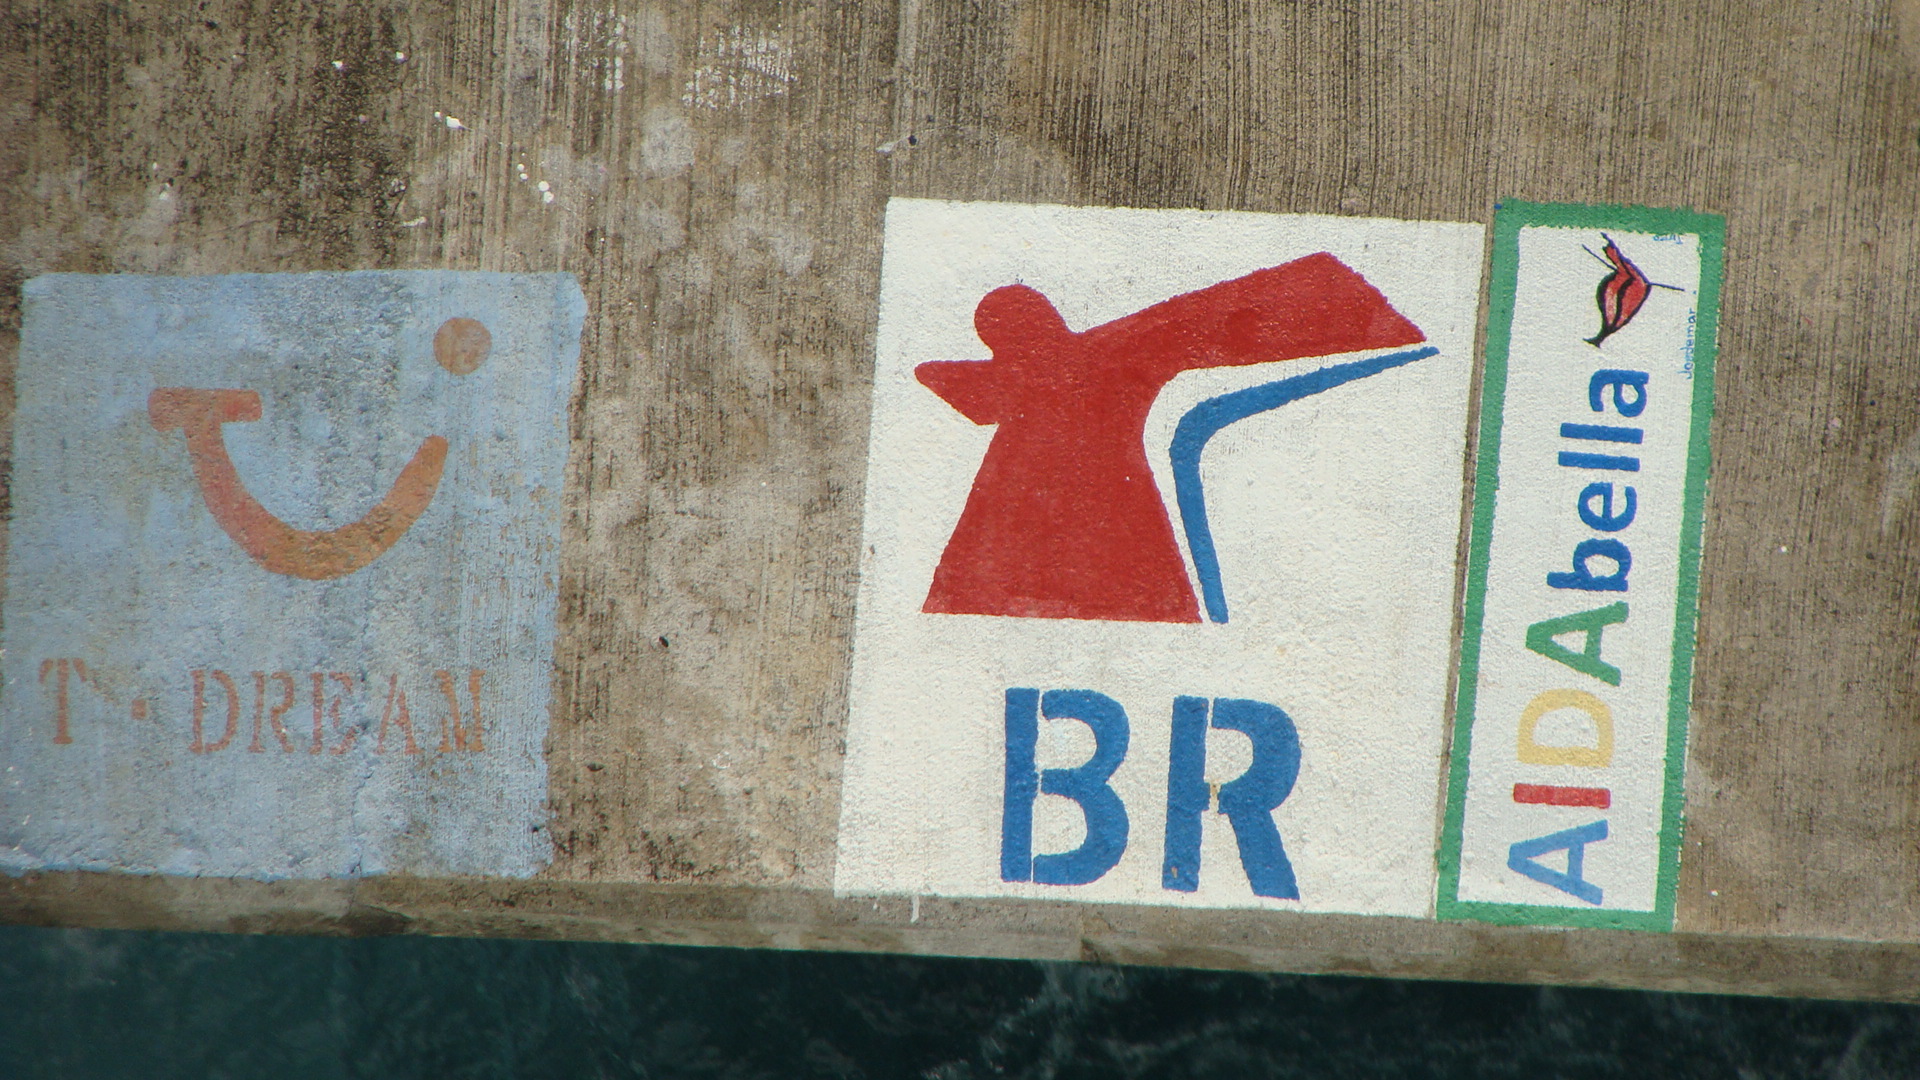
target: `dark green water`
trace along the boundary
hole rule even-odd
[[[1920,1078],[1920,1009],[1899,1006],[1292,976],[1261,976],[1049,964],[507,941],[277,938],[0,928],[0,1080],[136,1078],[800,1077],[875,1078],[1353,1077],[1594,1078]]]

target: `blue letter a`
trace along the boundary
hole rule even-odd
[[[1061,885],[1084,885],[1100,878],[1117,864],[1127,844],[1129,824],[1123,803],[1108,782],[1127,752],[1129,737],[1128,719],[1121,705],[1106,695],[1084,690],[1054,690],[1042,695],[1036,689],[1012,688],[1005,695],[1006,754],[1001,863],[1002,880]],[[1080,804],[1087,824],[1083,844],[1067,853],[1032,855],[1032,804],[1041,792],[1071,799]],[[1094,735],[1095,749],[1090,759],[1076,768],[1037,770],[1038,715],[1053,719],[1074,719],[1086,724]]]
[[[1569,829],[1513,844],[1510,848],[1508,868],[1531,879],[1572,895],[1592,905],[1602,905],[1603,889],[1583,879],[1584,849],[1586,844],[1608,839],[1608,824],[1605,819],[1588,825]],[[1562,849],[1567,851],[1567,869],[1564,874],[1534,860],[1542,855]]]

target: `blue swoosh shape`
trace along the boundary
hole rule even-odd
[[[1200,473],[1200,458],[1209,440],[1229,424],[1356,380],[1438,354],[1439,350],[1431,346],[1323,368],[1313,372],[1211,398],[1190,409],[1178,422],[1170,447],[1177,503],[1210,621],[1224,624],[1228,617],[1217,557],[1206,514],[1205,498]]]

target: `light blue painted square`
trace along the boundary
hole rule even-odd
[[[586,304],[572,275],[379,271],[197,277],[49,274],[25,284],[5,597],[0,614],[0,870],[80,869],[273,878],[391,874],[528,876],[548,861],[546,739],[556,627],[556,585],[568,413]],[[274,574],[250,557],[209,512],[180,430],[158,431],[149,414],[149,393],[163,387],[256,391],[262,416],[220,428],[243,488],[291,528],[339,529],[376,505],[429,435],[448,440],[444,470],[424,513],[369,566],[325,581]],[[491,332],[491,350],[477,369],[461,375],[435,361],[435,331],[453,317],[476,319]],[[469,672],[480,670],[480,751],[454,744],[442,670],[470,724]],[[61,672],[66,672],[69,743],[55,742]],[[216,670],[236,688],[237,734],[220,750],[230,703]],[[195,751],[192,720],[196,670],[204,701],[201,751]],[[418,754],[409,754],[396,717],[404,692]],[[323,687],[320,749],[314,747],[313,675]],[[283,744],[270,721],[293,688]],[[335,723],[331,702],[352,682]]]

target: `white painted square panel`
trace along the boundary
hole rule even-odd
[[[1484,235],[1481,225],[1286,215],[893,200],[888,207],[849,728],[835,887],[842,894],[927,894],[1424,915],[1431,912],[1469,379]]]

